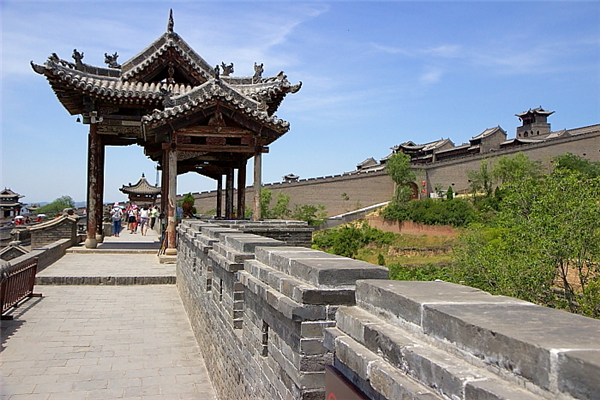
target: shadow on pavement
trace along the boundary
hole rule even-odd
[[[160,242],[106,242],[98,245],[98,250],[158,250],[160,247]]]

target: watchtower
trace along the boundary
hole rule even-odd
[[[545,111],[541,106],[538,108],[529,110],[515,115],[522,121],[522,126],[516,128],[517,138],[523,138],[540,136],[549,134],[551,131],[551,127],[546,118],[555,112],[553,111]]]

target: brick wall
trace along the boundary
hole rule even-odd
[[[327,206],[327,217],[337,215],[360,208],[388,201],[392,198],[394,185],[390,178],[382,171],[358,174],[348,174],[302,180],[295,183],[278,183],[268,184],[262,187],[273,191],[273,206],[277,192],[284,192],[290,196],[290,209],[295,204],[321,204]],[[444,191],[451,185],[455,192],[469,192],[467,170],[478,170],[482,159],[488,159],[491,165],[502,155],[512,156],[521,151],[533,160],[541,160],[548,170],[552,158],[567,152],[584,157],[592,161],[600,161],[600,131],[563,139],[556,139],[549,142],[493,151],[482,154],[467,156],[457,159],[412,167],[417,175],[417,183],[421,190],[421,181],[425,181],[427,193],[435,192],[435,184],[440,184]],[[216,191],[193,194],[196,200],[195,205],[199,212],[205,212],[216,208]],[[246,194],[246,206],[251,209],[253,202],[253,190],[248,186]],[[344,200],[343,193],[348,196],[350,200]]]
[[[388,272],[386,268],[301,247],[290,247],[279,241],[207,223],[184,221],[179,228],[179,241],[177,269],[177,284],[216,390],[222,399],[324,399],[324,366],[332,362],[331,355],[323,346],[323,327],[334,325],[334,316],[338,306],[354,304],[354,286],[357,279],[387,277]]]
[[[369,399],[573,399],[597,399],[600,392],[600,342],[594,340],[600,332],[600,321],[501,296],[494,296],[473,288],[442,282],[410,282],[388,281],[386,268],[305,248],[287,246],[279,241],[212,224],[185,220],[179,227],[179,249],[177,265],[177,286],[218,395],[223,399],[326,399],[325,367],[331,365]]]
[[[30,227],[31,237],[31,245],[32,249],[40,248],[61,239],[70,239],[74,245],[77,241],[77,219],[69,216],[62,216],[34,226]]]

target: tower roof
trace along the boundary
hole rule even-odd
[[[134,186],[130,184],[127,186],[123,185],[119,190],[125,194],[130,195],[149,195],[156,196],[161,192],[161,188],[157,186],[153,186],[149,184],[143,173],[140,179]]]
[[[539,115],[548,116],[554,113],[554,111],[550,111],[544,110],[541,106],[539,107],[534,109],[530,109],[527,111],[520,113],[514,115],[520,118],[524,117],[528,115]]]

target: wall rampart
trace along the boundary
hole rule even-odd
[[[326,399],[325,366],[330,365],[368,399],[597,399],[600,392],[600,321],[534,305],[520,300],[492,295],[476,289],[444,282],[410,282],[388,281],[386,268],[305,248],[287,246],[279,241],[200,221],[184,221],[179,228],[179,251],[177,269],[177,285],[216,390],[222,399]]]
[[[323,347],[323,327],[335,325],[335,312],[340,305],[354,305],[355,280],[366,278],[387,278],[388,272],[386,268],[305,248],[286,246],[283,242],[211,224],[185,220],[179,227],[179,248],[177,270],[177,284],[215,387],[222,399],[319,399],[324,398],[325,365],[332,363],[331,353]]]
[[[290,196],[290,209],[294,210],[294,205],[324,205],[328,216],[333,216],[374,204],[389,201],[393,194],[394,185],[390,178],[382,171],[376,171],[367,173],[351,174],[345,174],[333,176],[305,179],[289,183],[285,182],[266,184],[262,187],[272,191],[273,207],[277,193],[282,192]],[[196,208],[201,212],[216,209],[216,191],[211,191],[194,194]],[[253,204],[254,191],[252,187],[246,187],[246,206]],[[236,190],[234,197],[238,195]]]
[[[433,193],[438,183],[445,191],[450,185],[455,192],[464,193],[469,191],[468,170],[478,170],[482,159],[488,159],[492,165],[502,155],[512,156],[519,152],[523,152],[532,160],[540,160],[548,168],[553,157],[569,152],[593,161],[600,161],[600,131],[591,131],[586,133],[543,142],[495,150],[480,154],[466,155],[448,160],[437,161],[433,163],[414,165],[413,169],[417,174],[417,180],[421,189],[421,180],[426,182],[425,188],[427,193]],[[305,179],[289,183],[284,182],[265,184],[264,188],[273,190],[273,200],[279,191],[290,195],[290,205],[319,204],[326,206],[328,216],[338,215],[364,207],[388,201],[393,197],[394,184],[382,169],[369,172],[353,173]],[[216,208],[216,191],[193,194],[196,200],[195,205],[198,210],[205,212]],[[246,187],[246,205],[252,204],[254,195],[251,187]]]
[[[31,233],[31,247],[34,249],[42,247],[61,239],[67,239],[71,240],[73,244],[77,243],[77,218],[69,216],[63,216],[32,226],[29,229]]]

